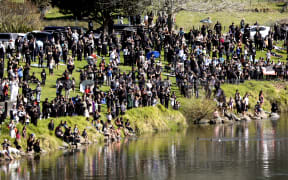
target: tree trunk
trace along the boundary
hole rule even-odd
[[[173,16],[172,12],[169,12],[168,17],[168,21],[167,19],[168,23],[167,21],[168,25],[168,28],[170,32],[175,29],[174,28]]]
[[[103,19],[103,23],[104,33],[108,33],[109,29],[109,19],[105,17]]]
[[[110,27],[111,25],[111,21],[113,21],[113,20],[109,12],[103,12],[102,15],[103,20],[103,24],[104,32],[108,33],[111,32],[112,29],[110,28],[114,28],[112,27],[114,26]]]

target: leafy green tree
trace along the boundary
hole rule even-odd
[[[40,12],[41,18],[45,17],[45,15],[47,11],[50,6],[51,2],[51,0],[30,0],[30,2],[31,2],[36,6],[39,8]]]
[[[78,19],[92,19],[98,23],[103,25],[104,31],[108,31],[111,24],[113,24],[113,19],[118,16],[122,16],[131,15],[141,14],[145,9],[146,5],[151,1],[149,0],[112,0],[110,1],[104,0],[52,0],[52,5],[58,7],[62,13],[67,14],[73,14],[74,17]]]

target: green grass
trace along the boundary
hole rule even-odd
[[[213,23],[212,25],[217,21],[221,22],[225,33],[227,31],[232,22],[239,26],[241,18],[245,18],[245,23],[253,24],[257,21],[262,25],[271,26],[277,21],[287,18],[287,12],[282,12],[284,6],[284,2],[273,2],[266,0],[228,0],[230,1],[215,0],[211,1],[207,0],[198,0],[194,1],[189,1],[185,4],[184,9],[186,10],[179,11],[176,15],[176,29],[182,27],[187,31],[193,28],[197,28],[203,24],[199,21],[205,18],[210,17]],[[254,12],[256,8],[261,12]],[[263,10],[268,10],[268,12],[263,12]],[[192,8],[192,10],[188,10]]]
[[[129,119],[131,123],[132,127],[136,129],[139,134],[147,133],[148,132],[176,130],[187,126],[186,120],[184,116],[178,111],[173,110],[171,109],[167,109],[163,106],[162,105],[158,105],[155,107],[149,107],[137,108],[130,110],[124,115],[124,119]]]
[[[212,19],[213,24],[217,22],[217,21],[221,22],[223,29],[224,32],[228,32],[229,28],[233,21],[235,24],[239,26],[240,24],[241,19],[244,18],[245,19],[245,23],[250,23],[248,24],[253,25],[256,21],[261,25],[272,26],[276,21],[287,18],[288,13],[281,13],[277,11],[275,12],[260,13],[252,12],[233,12],[225,11],[209,13],[192,12],[186,11],[180,11],[176,16],[176,25],[178,28],[183,27],[185,31],[188,31],[194,27],[196,29],[202,26],[202,23],[200,23],[200,20],[210,17],[211,21]]]
[[[140,134],[148,132],[175,130],[181,127],[186,127],[186,122],[184,117],[179,111],[175,111],[171,109],[168,110],[161,106],[160,105],[156,107],[149,107],[133,109],[128,111],[124,118],[125,121],[128,117],[129,118],[133,127],[138,127],[138,133]],[[54,136],[54,132],[49,132],[47,127],[48,127],[49,120],[38,120],[38,128],[33,125],[29,125],[27,134],[32,133],[36,134],[36,137],[41,139],[41,145],[44,149],[49,150],[56,149],[62,145],[62,141]],[[54,68],[54,75],[50,76],[48,70],[49,69],[45,69],[47,74],[46,85],[42,86],[41,103],[47,98],[51,101],[56,97],[56,82],[57,78],[61,77],[66,68],[66,64],[65,66],[59,66],[59,69]],[[95,128],[92,128],[90,123],[86,121],[84,117],[74,116],[76,117],[59,117],[58,119],[54,119],[55,121],[55,128],[60,122],[60,120],[67,121],[69,126],[73,127],[76,123],[81,131],[85,128],[88,129],[88,134],[92,140],[100,140],[104,137],[98,133]],[[76,67],[71,78],[74,77],[76,82],[75,92],[71,91],[70,97],[74,97],[82,94],[79,90],[80,73],[79,70],[84,68],[87,64],[86,60],[79,61],[75,60],[74,63]],[[6,138],[11,140],[10,142],[14,143],[9,136],[9,132],[7,127],[9,120],[7,119],[5,124],[2,125],[0,141],[1,143]],[[40,81],[42,68],[35,67],[31,67],[30,72],[30,76],[34,71],[36,76]],[[106,121],[107,109],[106,105],[102,105],[101,118],[104,122]],[[120,65],[121,72],[125,72],[127,73],[132,70],[130,66],[126,66]],[[106,86],[104,82],[104,86],[101,86],[100,89],[105,92],[109,90],[109,86]],[[26,140],[22,139],[20,143],[22,147],[26,148]],[[16,128],[22,131],[23,126],[19,123]],[[33,90],[36,86],[36,84],[30,84],[30,86]],[[106,63],[109,63],[109,58],[105,57]],[[121,54],[121,61],[123,64],[123,57]],[[22,94],[22,90],[20,87],[19,93]],[[4,76],[8,77],[6,70]],[[172,78],[172,82],[175,82],[175,78]],[[19,64],[24,65],[24,63],[22,62]],[[4,67],[7,67],[6,63]]]
[[[86,129],[88,134],[88,138],[91,142],[100,141],[103,139],[103,135],[99,133],[96,129],[92,127],[91,122],[86,121],[85,117],[74,116],[74,117],[65,118],[65,117],[58,118],[56,119],[52,118],[44,120],[38,120],[38,125],[37,127],[30,123],[27,127],[27,138],[28,138],[30,134],[34,133],[36,135],[36,139],[40,139],[40,144],[41,148],[47,151],[51,151],[57,149],[61,146],[63,145],[63,141],[55,136],[55,132],[53,131],[49,131],[48,128],[48,124],[50,121],[50,119],[54,119],[54,122],[55,128],[59,125],[61,120],[66,121],[67,121],[68,126],[69,126],[73,129],[76,123],[81,133],[84,129]],[[4,142],[4,138],[9,140],[12,145],[14,141],[15,140],[10,138],[9,133],[9,129],[5,127],[7,127],[9,123],[8,119],[2,126],[1,133],[0,142]],[[23,151],[26,151],[27,145],[27,140],[22,137],[21,138],[19,142],[22,147]],[[23,125],[20,123],[17,124],[17,128],[19,131],[21,135],[22,133]],[[64,128],[61,129],[64,131]]]
[[[24,3],[26,1],[24,0],[11,0],[11,2],[20,3]]]
[[[173,110],[164,108],[162,105],[158,105],[154,107],[137,108],[127,111],[125,116],[123,118],[125,122],[128,118],[129,119],[133,128],[137,129],[137,133],[139,134],[162,131],[171,131],[180,129],[187,126],[186,120],[184,116],[178,111]],[[87,130],[88,136],[89,141],[94,142],[102,142],[104,136],[101,134],[92,126],[91,121],[87,121],[85,117],[81,116],[74,116],[72,117],[66,117],[52,118],[44,120],[38,120],[38,125],[37,127],[32,124],[27,126],[27,137],[33,133],[36,135],[36,139],[40,139],[41,148],[47,151],[52,151],[58,148],[63,145],[63,141],[55,136],[55,131],[48,131],[48,124],[50,121],[50,119],[54,119],[55,128],[59,125],[61,120],[63,121],[67,121],[68,126],[69,126],[73,129],[76,124],[81,133],[85,129]],[[9,120],[6,120],[2,127],[1,131],[0,142],[4,142],[4,139],[8,139],[12,145],[13,141],[14,143],[14,139],[10,138],[9,133],[9,129],[7,128],[9,124]],[[27,145],[27,139],[21,138],[19,142],[25,152]],[[22,124],[18,122],[17,127],[21,134],[23,128]]]
[[[46,19],[65,19],[70,18],[71,20],[73,16],[71,15],[73,14],[64,14],[59,11],[59,8],[52,8],[46,13],[45,18]]]
[[[49,26],[78,26],[87,28],[88,22],[87,20],[78,20],[74,18],[72,14],[64,14],[59,11],[59,8],[54,7],[49,9],[44,18],[42,21],[42,27]],[[95,29],[101,26],[100,25],[94,21],[93,20],[94,29]]]
[[[200,114],[207,111],[211,112],[215,106],[215,102],[211,100],[204,100],[203,89],[200,93],[201,97],[200,99],[185,99],[180,94],[178,88],[175,84],[175,77],[170,77],[172,84],[172,91],[175,91],[178,98],[180,98],[181,106],[181,112],[163,108],[163,106],[139,108],[128,111],[124,118],[125,119],[130,119],[132,126],[138,129],[140,134],[147,132],[176,129],[180,126],[185,126],[186,123],[185,118],[190,117],[190,119],[194,119],[200,116]],[[239,25],[240,20],[244,17],[246,22],[253,23],[257,20],[261,24],[267,24],[286,17],[287,13],[283,13],[278,12],[268,13],[239,12],[235,13],[226,12],[204,13],[193,13],[185,11],[182,11],[176,15],[176,22],[178,27],[183,27],[187,30],[194,26],[196,27],[200,25],[199,21],[204,18],[211,17],[213,22],[219,20],[223,26],[227,26],[234,22]],[[254,106],[258,98],[258,94],[261,89],[264,91],[264,95],[267,100],[264,106],[265,110],[269,111],[271,100],[278,100],[281,104],[281,108],[287,110],[286,106],[288,101],[287,92],[283,87],[280,91],[275,87],[277,83],[275,82],[260,82],[252,81],[237,85],[226,84],[222,86],[228,99],[231,95],[233,98],[236,88],[240,90],[242,97],[246,91],[253,95],[251,96],[250,105]],[[36,133],[36,137],[41,138],[41,144],[50,148],[57,148],[62,142],[47,130],[48,120],[41,120],[37,128],[32,125],[29,126],[28,133]],[[58,70],[54,69],[54,76],[48,76],[48,69],[46,69],[47,76],[46,85],[42,87],[42,91],[41,102],[47,97],[50,101],[56,97],[56,79],[62,76],[62,74],[66,68],[66,64],[65,66],[59,66]],[[73,25],[74,21],[70,20],[63,20],[65,16],[56,9],[51,9],[46,16],[47,19],[58,19],[56,20],[45,20],[44,25]],[[82,95],[79,91],[79,81],[80,73],[77,71],[81,69],[88,63],[84,60],[74,62],[76,67],[72,76],[76,81],[76,91],[70,93],[70,97],[75,97],[77,94]],[[58,125],[60,120],[67,120],[70,126],[73,126],[76,122],[81,130],[90,126],[90,123],[86,122],[82,117],[78,117],[68,118],[62,117],[56,120],[55,124]],[[5,124],[2,127],[0,142],[2,142],[4,138],[9,138],[8,131]],[[29,73],[35,72],[39,80],[42,68],[32,67]],[[101,114],[101,119],[105,121],[106,119],[106,106],[103,106]],[[132,67],[120,65],[121,72],[129,72]],[[257,51],[257,57],[265,57],[265,51]],[[109,87],[104,85],[100,89],[104,91],[109,90]],[[88,22],[83,21],[77,23],[82,23],[85,28]],[[281,55],[285,55],[281,60],[284,61],[286,57],[284,52],[280,52]],[[26,141],[21,139],[21,144],[25,147]],[[94,134],[95,130],[93,128],[87,133]],[[18,124],[18,128],[22,131],[22,125]],[[110,58],[105,57],[107,64]],[[31,84],[32,89],[36,87],[36,85]],[[121,61],[123,64],[123,57],[121,53]],[[167,62],[162,61],[163,67]],[[166,78],[162,73],[162,79]],[[278,58],[271,58],[274,60],[278,60]],[[4,73],[7,77],[7,72]]]
[[[251,95],[249,98],[249,103],[252,110],[254,109],[254,107],[259,99],[259,92],[262,90],[264,94],[264,100],[263,109],[269,112],[271,108],[271,104],[273,101],[277,101],[280,108],[282,112],[287,112],[288,96],[287,86],[287,82],[271,81],[246,81],[245,83],[237,85],[229,84],[225,84],[221,86],[225,93],[227,99],[228,101],[230,97],[234,98],[235,97],[235,93],[238,88],[239,91],[241,96],[243,97],[247,91]]]
[[[212,118],[212,115],[216,107],[216,102],[215,102],[211,99],[205,99],[205,95],[201,93],[200,98],[197,99],[193,97],[194,98],[189,99],[183,98],[180,99],[181,105],[181,107],[180,112],[186,117],[187,121],[189,124],[193,124],[195,120],[198,121],[205,118],[205,119],[209,119]]]

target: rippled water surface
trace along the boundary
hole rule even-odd
[[[78,150],[66,152],[57,152],[44,155],[37,157],[32,157],[14,161],[1,166],[1,179],[45,179],[49,180],[58,179],[153,179],[157,180],[162,179],[192,179],[215,180],[221,179],[238,180],[272,179],[283,180],[288,180],[288,119],[286,115],[282,115],[281,119],[277,121],[266,120],[260,121],[244,122],[232,125],[200,126],[194,126],[180,132],[168,133],[151,134],[139,137],[138,139],[124,140],[122,142],[106,145],[94,145]]]

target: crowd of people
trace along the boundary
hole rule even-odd
[[[272,66],[276,72],[278,78],[287,78],[288,65],[281,61],[275,62],[271,60],[271,56],[276,56],[275,49],[279,49],[276,43],[281,40],[287,41],[288,36],[280,30],[280,26],[276,24],[269,32],[267,36],[263,38],[258,28],[254,37],[250,37],[249,25],[242,20],[239,25],[231,24],[228,33],[223,32],[221,23],[217,22],[213,29],[205,24],[199,29],[193,29],[186,33],[182,27],[178,32],[168,30],[167,17],[159,15],[155,25],[146,27],[140,25],[136,30],[122,32],[121,37],[114,31],[110,33],[101,32],[98,39],[92,31],[74,30],[68,27],[66,31],[54,33],[52,39],[47,39],[41,44],[32,36],[27,39],[19,37],[14,44],[15,49],[11,50],[0,43],[0,78],[1,84],[0,89],[1,101],[9,100],[9,88],[10,90],[10,100],[15,104],[9,109],[11,121],[9,126],[19,122],[29,126],[30,120],[36,127],[39,118],[46,119],[50,117],[60,117],[81,115],[87,118],[93,117],[93,125],[106,136],[112,136],[117,139],[120,135],[119,130],[124,127],[128,134],[134,132],[128,120],[118,119],[129,109],[148,106],[154,106],[159,103],[168,108],[179,109],[180,105],[175,92],[171,90],[172,84],[170,79],[176,77],[176,84],[179,88],[180,93],[185,97],[199,97],[199,89],[204,88],[206,98],[211,98],[213,93],[220,104],[226,103],[226,98],[220,86],[223,83],[240,83],[251,79],[262,80],[266,77],[262,68]],[[41,103],[41,92],[47,78],[46,69],[50,70],[48,75],[53,76],[54,68],[58,69],[59,64],[64,64],[68,67],[56,83],[56,97],[50,101],[46,99]],[[55,135],[67,142],[78,142],[80,134],[79,128],[66,127],[65,123],[61,123],[55,130]],[[72,72],[77,68],[74,61],[81,61],[88,60],[87,66],[80,70],[80,82],[76,82]],[[35,73],[29,73],[34,63],[42,69],[41,80],[36,77]],[[79,83],[83,93],[74,97],[70,97],[70,91],[75,90]],[[256,51],[267,51],[265,57],[256,58]],[[130,66],[130,71],[122,71],[119,65]],[[237,111],[241,112],[247,109],[238,108],[238,100],[235,95]],[[105,113],[107,117],[107,123],[99,120]],[[33,91],[30,87],[30,83],[36,83],[37,87]],[[7,76],[4,76],[4,61],[7,66]],[[109,87],[108,92],[100,89],[105,85]],[[249,95],[245,96],[241,101],[246,101]],[[103,106],[107,107],[107,112],[103,112]],[[87,136],[84,129],[82,136]],[[21,87],[23,93],[18,93]],[[7,117],[2,116],[2,121]],[[11,137],[15,137],[12,131]]]

